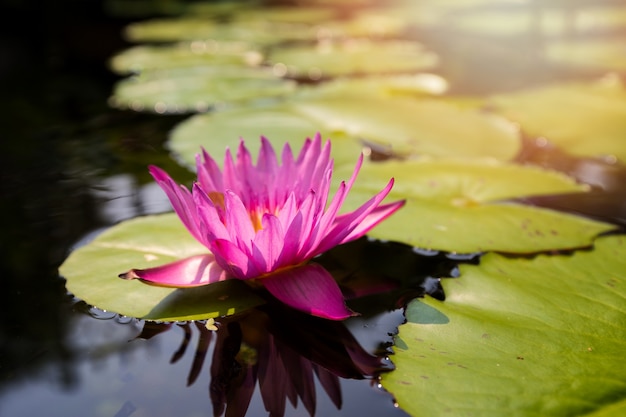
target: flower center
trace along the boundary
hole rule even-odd
[[[263,213],[260,213],[256,211],[251,211],[249,215],[251,221],[254,228],[255,232],[257,232],[263,228],[262,225],[262,219]]]
[[[213,203],[215,206],[221,208],[223,211],[225,207],[224,198],[224,194],[216,191],[212,191],[207,193],[209,198]]]

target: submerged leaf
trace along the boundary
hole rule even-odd
[[[565,416],[581,415],[618,416],[623,411],[626,394],[623,353],[626,349],[626,239],[623,235],[597,239],[595,250],[577,252],[572,255],[541,255],[534,258],[511,258],[492,253],[484,256],[479,265],[461,265],[461,278],[443,281],[447,296],[445,303],[427,299],[411,302],[406,315],[420,317],[425,308],[438,310],[438,315],[430,314],[401,326],[394,361],[397,370],[383,376],[383,385],[395,395],[400,407],[415,415],[455,415],[468,414],[484,416],[518,415]]]

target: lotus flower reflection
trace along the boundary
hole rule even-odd
[[[175,182],[167,173],[155,166],[150,166],[150,172],[167,195],[175,211],[191,234],[212,252],[150,269],[133,269],[119,276],[126,279],[138,278],[147,283],[173,287],[189,287],[205,285],[228,279],[253,280],[262,283],[273,296],[290,306],[313,315],[337,320],[346,318],[353,314],[346,306],[339,287],[331,275],[319,265],[307,263],[310,259],[340,244],[359,238],[402,206],[403,201],[380,205],[393,186],[392,178],[385,188],[356,210],[345,214],[338,213],[359,172],[363,159],[361,154],[350,180],[342,182],[332,199],[328,201],[333,165],[330,155],[331,146],[329,140],[323,145],[319,134],[312,140],[307,138],[298,156],[294,157],[288,143],[283,147],[280,164],[273,148],[267,139],[261,137],[261,149],[255,166],[249,151],[241,140],[235,160],[227,149],[222,172],[205,149],[196,158],[198,176],[191,191]]]

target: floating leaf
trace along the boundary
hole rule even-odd
[[[287,41],[302,40],[316,40],[316,28],[312,25],[264,21],[257,20],[253,21],[245,20],[241,22],[233,21],[227,24],[221,24],[209,18],[187,17],[189,18],[165,19],[157,19],[134,23],[128,26],[125,33],[128,39],[135,42],[161,42],[206,40],[225,41],[242,41],[262,45],[274,44]]]
[[[336,164],[354,164],[362,150],[362,145],[355,139],[330,130],[282,106],[273,107],[232,109],[197,115],[182,122],[172,131],[168,145],[185,165],[195,168],[195,156],[203,146],[220,164],[226,147],[235,150],[242,138],[246,140],[246,145],[253,155],[257,155],[260,145],[260,135],[265,136],[276,149],[281,149],[287,141],[293,149],[299,149],[307,137],[312,137],[319,131],[324,139],[332,139],[332,153]]]
[[[327,7],[309,7],[305,5],[298,5],[298,7],[288,6],[259,7],[243,9],[232,16],[235,24],[254,24],[260,22],[269,22],[270,24],[281,23],[300,23],[308,25],[312,25],[331,20],[336,18],[338,13],[335,8]]]
[[[418,74],[385,75],[369,75],[368,77],[338,78],[322,83],[310,89],[302,89],[298,90],[302,98],[312,97],[317,99],[326,97],[333,98],[354,95],[362,96],[364,94],[373,95],[379,97],[386,97],[398,95],[421,97],[439,96],[447,91],[448,83],[444,78],[438,75],[427,73],[416,73]]]
[[[412,415],[549,416],[619,416],[626,410],[626,383],[624,379],[624,354],[626,346],[626,239],[623,235],[597,239],[594,251],[578,251],[572,255],[540,255],[534,258],[511,258],[492,253],[485,255],[478,266],[462,264],[460,278],[443,281],[447,297],[444,303],[428,299],[412,302],[407,309],[408,323],[400,327],[393,359],[397,370],[383,376],[382,384],[394,394],[400,406]]]
[[[577,216],[502,201],[522,196],[582,192],[587,189],[564,175],[535,168],[484,160],[432,160],[428,161],[389,161],[382,163],[371,163],[364,166],[345,204],[346,211],[363,201],[391,177],[395,177],[394,187],[388,197],[389,201],[406,198],[407,205],[369,233],[373,237],[406,243],[418,247],[464,253],[491,251],[526,253],[588,246],[598,234],[613,229],[612,225],[593,221]]]
[[[406,72],[433,68],[438,62],[438,58],[434,53],[427,50],[416,42],[398,41],[382,41],[374,42],[362,39],[353,39],[345,42],[320,42],[312,46],[297,46],[276,48],[269,53],[267,58],[270,63],[283,65],[290,76],[305,77],[316,79],[341,75],[400,72]]]
[[[520,149],[519,133],[516,128],[501,117],[480,112],[474,108],[465,108],[451,102],[440,100],[395,96],[384,96],[379,94],[324,90],[319,93],[311,90],[310,95],[305,95],[292,101],[292,108],[308,117],[322,126],[389,147],[394,153],[406,156],[415,155],[478,157],[489,157],[505,160],[512,159]]]
[[[262,55],[248,44],[241,42],[227,42],[195,41],[164,46],[139,46],[127,49],[113,57],[111,61],[111,66],[113,70],[119,73],[139,72],[148,70],[189,67],[221,65],[250,66],[259,64],[262,59]]]
[[[409,19],[404,15],[389,13],[389,7],[379,9],[375,8],[367,8],[352,15],[350,19],[346,20],[338,20],[319,22],[319,26],[317,34],[318,39],[339,39],[365,37],[375,39],[399,38],[402,33],[409,25]]]
[[[497,110],[510,119],[519,123],[522,129],[532,136],[543,137],[570,153],[579,156],[593,156],[598,157],[611,155],[622,161],[626,161],[626,142],[623,137],[626,130],[626,93],[621,83],[607,79],[596,83],[562,84],[493,97],[492,103]]]
[[[134,268],[149,268],[198,254],[206,254],[208,250],[193,239],[174,213],[136,218],[123,222],[104,232],[91,242],[73,252],[60,268],[60,273],[67,281],[67,289],[77,297],[98,308],[137,318],[164,321],[204,319],[236,313],[263,303],[242,281],[230,280],[203,287],[180,289],[151,286],[137,281],[127,281],[117,278],[119,274]]]
[[[137,76],[120,81],[116,86],[111,102],[118,107],[154,111],[158,113],[176,113],[194,111],[204,111],[216,104],[227,102],[250,100],[283,95],[295,89],[295,83],[275,77],[271,72],[260,68],[221,65],[208,67],[174,68],[167,70],[158,70],[144,72]]]
[[[520,146],[518,134],[514,127],[499,117],[480,113],[472,108],[462,108],[454,104],[433,100],[418,100],[408,96],[416,91],[419,83],[400,78],[395,83],[390,79],[382,78],[378,93],[372,93],[350,96],[349,92],[366,85],[368,81],[331,83],[324,93],[302,94],[286,103],[271,106],[238,108],[194,116],[177,126],[170,136],[169,147],[189,166],[193,166],[195,156],[202,145],[213,154],[221,155],[227,145],[232,148],[238,144],[240,136],[249,140],[264,135],[277,147],[288,141],[294,146],[316,132],[321,132],[324,138],[333,139],[333,154],[337,166],[345,163],[352,164],[366,144],[390,154],[404,156],[419,155],[479,157],[487,156],[506,160],[514,157]]]

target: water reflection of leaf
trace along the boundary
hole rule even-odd
[[[362,379],[371,378],[386,368],[383,359],[366,351],[342,322],[329,321],[291,310],[277,303],[251,310],[244,314],[218,320],[218,330],[213,332],[202,322],[192,322],[173,324],[146,322],[139,338],[151,338],[174,327],[183,328],[183,338],[179,347],[172,355],[170,362],[177,363],[189,349],[195,328],[199,335],[195,348],[194,356],[187,379],[187,385],[193,385],[200,376],[208,355],[213,346],[210,367],[209,395],[213,408],[213,416],[245,416],[253,395],[258,386],[265,409],[273,416],[284,416],[288,401],[294,408],[300,402],[311,416],[315,415],[317,400],[315,377],[337,410],[342,407],[342,396],[340,378]]]

